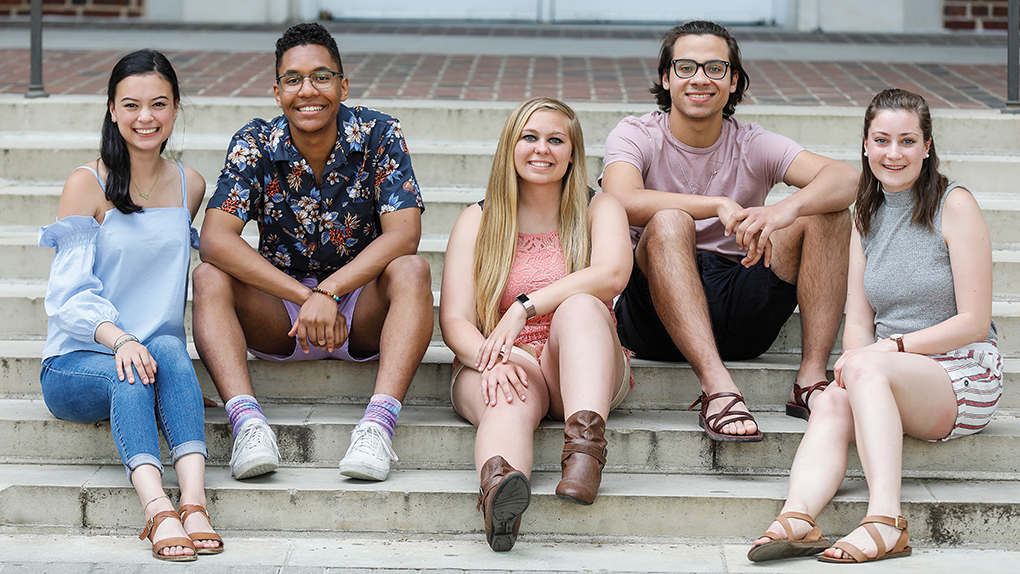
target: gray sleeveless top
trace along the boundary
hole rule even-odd
[[[934,231],[910,222],[915,202],[909,190],[896,193],[883,192],[884,200],[873,218],[869,234],[861,238],[867,260],[864,277],[864,288],[867,298],[875,312],[875,333],[880,340],[893,334],[914,332],[942,322],[957,314],[954,284],[948,249],[942,236],[941,219],[946,196],[958,185],[950,183],[940,200],[933,222]],[[988,339],[996,340],[996,325],[992,321]]]

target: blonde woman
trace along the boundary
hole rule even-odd
[[[595,501],[606,456],[605,420],[610,410],[620,403],[630,388],[629,364],[617,336],[610,303],[627,283],[632,263],[626,215],[620,203],[611,196],[588,191],[582,132],[573,109],[551,98],[534,98],[519,105],[510,115],[500,137],[484,200],[462,212],[451,234],[445,260],[440,315],[444,339],[457,357],[451,388],[454,410],[478,427],[474,452],[481,483],[480,501],[488,544],[495,551],[509,551],[515,543],[521,516],[530,502],[529,477],[533,462],[533,432],[544,417],[565,421],[562,478],[555,490],[558,496],[584,505]]]

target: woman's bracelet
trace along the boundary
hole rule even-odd
[[[118,338],[113,348],[115,356],[121,346],[122,346],[128,342],[139,342],[138,338],[133,335],[129,334],[125,334]]]
[[[314,293],[317,293],[325,295],[331,298],[339,305],[341,304],[341,298],[333,293],[325,290],[318,287],[314,287],[310,290]]]

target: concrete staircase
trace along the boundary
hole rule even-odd
[[[407,537],[481,532],[481,519],[474,507],[478,485],[472,462],[474,429],[450,409],[448,387],[452,354],[442,343],[437,325],[432,344],[412,384],[393,444],[401,459],[387,482],[367,483],[342,478],[335,469],[371,391],[376,365],[328,362],[282,365],[252,359],[249,363],[257,393],[279,438],[283,467],[275,473],[240,483],[229,477],[231,433],[222,408],[206,410],[210,510],[219,529],[316,532],[351,531]],[[62,182],[72,168],[96,158],[102,98],[67,96],[32,101],[0,95],[0,317],[0,477],[0,525],[23,533],[57,527],[127,533],[140,525],[136,496],[126,480],[106,423],[84,425],[55,420],[43,403],[37,377],[46,324],[42,305],[52,252],[35,246],[38,227],[53,220]],[[800,327],[794,316],[767,356],[729,365],[767,437],[762,444],[739,445],[710,442],[698,426],[696,413],[684,410],[698,394],[699,383],[687,365],[634,361],[636,388],[608,421],[609,459],[598,502],[587,508],[555,498],[562,425],[546,422],[537,430],[533,504],[523,519],[522,537],[586,540],[674,540],[691,536],[717,541],[758,536],[785,499],[787,473],[806,424],[781,414],[799,361]],[[938,445],[907,438],[904,448],[903,514],[911,520],[911,535],[922,544],[1020,548],[1020,401],[1011,390],[1020,379],[1020,195],[1020,117],[985,111],[938,111],[935,131],[944,170],[954,179],[970,187],[985,210],[995,249],[995,315],[1006,360],[1006,390],[996,419],[978,436]],[[420,253],[431,261],[437,302],[446,236],[458,212],[482,195],[497,137],[512,103],[361,102],[400,117],[427,205]],[[272,117],[279,112],[269,99],[201,98],[186,102],[171,146],[213,186],[231,134],[252,117]],[[792,137],[809,149],[858,165],[862,110],[838,108],[789,108],[745,106],[738,117]],[[825,533],[847,533],[866,512],[867,491],[854,453],[848,477],[835,501],[818,519]],[[649,108],[578,104],[587,141],[592,182],[600,170],[605,136],[624,115],[645,113]],[[205,395],[217,396],[208,375],[193,351]],[[791,191],[777,188],[774,200]]]

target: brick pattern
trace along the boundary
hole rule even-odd
[[[145,12],[145,0],[43,0],[43,13],[47,15],[81,17],[130,18],[143,16]],[[29,16],[31,11],[31,0],[0,0],[0,16]]]
[[[943,13],[944,28],[951,30],[970,30],[974,31],[993,30],[1006,30],[1008,23],[1008,0],[944,0]]]
[[[365,53],[344,54],[344,66],[350,81],[350,101],[372,98],[451,100],[519,101],[540,94],[576,102],[624,103],[655,106],[648,89],[657,71],[655,58],[493,56]],[[751,85],[744,102],[751,104],[866,106],[876,92],[888,87],[899,87],[922,94],[934,108],[977,109],[1000,109],[1006,97],[1006,73],[1002,65],[955,65],[865,62],[823,62],[744,60]],[[186,96],[272,96],[273,62],[271,53],[196,51],[166,51],[180,78],[186,103]],[[123,52],[95,50],[73,51],[43,50],[44,83],[47,93],[104,95],[110,71]],[[26,93],[29,77],[29,50],[0,49],[0,93]]]

